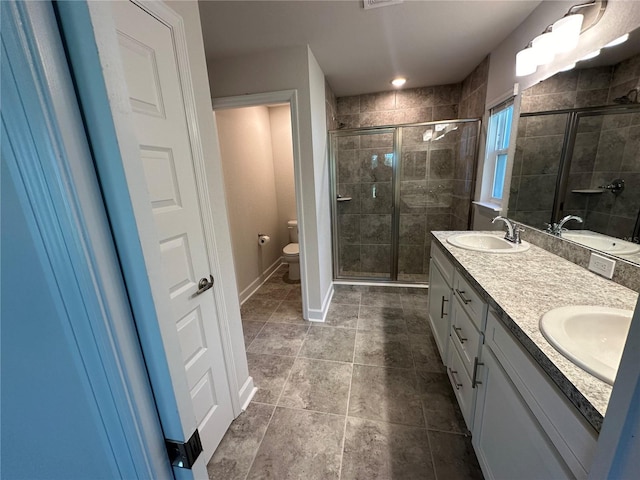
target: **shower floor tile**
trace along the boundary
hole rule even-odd
[[[258,389],[249,407],[232,424],[208,465],[210,479],[238,480],[271,478],[338,479],[483,479],[464,421],[435,345],[427,317],[427,289],[337,285],[325,324],[302,321],[300,287],[287,281],[287,266],[282,266],[241,308],[250,375]]]

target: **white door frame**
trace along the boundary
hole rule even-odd
[[[221,110],[287,103],[290,107],[293,153],[294,182],[300,251],[300,269],[303,318],[309,320],[308,301],[307,260],[306,256],[304,226],[302,184],[302,170],[300,150],[298,101],[297,96],[297,90],[278,91],[216,98],[211,98],[214,112]]]

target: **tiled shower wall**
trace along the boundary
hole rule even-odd
[[[482,118],[485,111],[485,107],[487,86],[489,66],[489,57],[487,56],[462,83],[461,94],[461,98],[458,110],[458,118]]]
[[[561,72],[524,91],[522,95],[521,113],[528,113],[585,107],[608,105],[613,104],[614,99],[626,94],[629,90],[640,87],[640,55],[636,55],[613,66],[607,66]]]
[[[565,213],[579,215],[585,219],[585,224],[573,226],[594,230],[617,237],[630,237],[640,206],[640,114],[617,114],[604,116],[581,117],[571,163],[567,195],[564,207]],[[550,218],[567,114],[520,118],[509,206],[509,216],[534,226],[542,227]],[[585,69],[558,74],[523,93],[522,109],[529,112],[614,104],[613,100],[640,86],[640,54],[613,66]],[[575,189],[590,189],[610,182],[616,178],[624,178],[626,189],[618,197],[608,193],[589,195],[569,192]]]
[[[458,118],[458,105],[460,101],[461,89],[461,84],[416,88],[344,97],[337,98],[338,120],[339,128],[353,128],[407,124]]]
[[[511,182],[508,212],[509,218],[535,227],[545,229],[545,223],[550,222],[566,123],[568,114],[547,115],[549,116],[524,117],[519,119],[513,170]]]
[[[479,131],[476,125],[463,125],[460,130],[459,142],[456,147],[456,152],[453,177],[451,230],[466,230],[468,226],[476,164],[475,160]],[[487,56],[462,83],[461,94],[461,100],[459,106],[459,118],[482,118],[485,111],[486,94],[489,68],[489,57]]]
[[[433,140],[424,141],[425,131],[435,127],[402,127],[403,138],[401,156],[399,259],[398,260],[399,280],[406,281],[427,281],[428,277],[431,240],[430,232],[434,230],[452,230],[457,208],[454,202],[453,194],[456,187],[455,170],[459,158],[461,132],[464,127],[458,123],[458,129],[453,130],[436,140],[437,133],[433,132]]]
[[[585,221],[583,225],[574,225],[574,228],[582,228],[599,232],[619,238],[631,238],[640,209],[640,113],[593,117],[579,123],[579,131],[570,171],[564,209],[566,214],[580,215]],[[618,196],[608,192],[597,194],[570,193],[576,189],[587,189],[609,184],[613,180],[619,178],[625,180],[625,188]]]
[[[337,115],[337,99],[334,93],[329,84],[325,78],[325,98],[326,118],[327,130],[329,131],[334,130],[338,128]]]

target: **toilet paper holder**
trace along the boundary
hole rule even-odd
[[[262,233],[258,233],[258,243],[260,246],[265,245],[270,242],[270,237],[267,235]]]

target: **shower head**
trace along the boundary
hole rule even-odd
[[[617,104],[629,104],[638,103],[638,88],[636,88],[631,90],[625,95],[614,99],[613,102]]]

